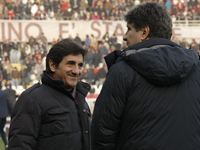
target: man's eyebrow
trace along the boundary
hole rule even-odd
[[[72,64],[76,62],[74,60],[70,60],[66,62],[69,64]]]

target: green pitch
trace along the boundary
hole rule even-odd
[[[0,150],[5,150],[4,144],[2,139],[0,139]]]

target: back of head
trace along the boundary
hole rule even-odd
[[[82,54],[83,58],[87,51],[81,47],[81,46],[76,43],[70,38],[65,38],[67,39],[64,39],[57,43],[52,47],[47,55],[46,62],[46,72],[48,73],[52,73],[49,66],[49,60],[51,60],[55,63],[56,67],[58,67],[60,63],[66,55],[67,56],[71,54],[74,55]]]
[[[158,3],[152,2],[153,3],[146,2],[148,3],[145,3],[138,5],[130,10],[124,17],[126,22],[130,24],[138,31],[143,27],[145,26],[149,26],[150,30],[148,37],[151,38],[155,37],[162,38],[171,39],[172,33],[172,23],[170,15],[165,7]]]

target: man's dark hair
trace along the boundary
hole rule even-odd
[[[57,43],[52,47],[47,55],[46,62],[46,73],[52,73],[52,72],[49,66],[49,61],[51,60],[55,63],[56,67],[57,68],[62,60],[63,60],[64,57],[71,54],[75,55],[82,54],[83,58],[87,51],[80,46],[71,39],[69,38],[67,38]]]
[[[154,2],[150,3],[146,2],[148,3],[145,3],[138,5],[130,10],[125,16],[124,18],[127,23],[130,24],[138,31],[143,27],[145,26],[149,26],[150,30],[148,37],[151,38],[155,37],[162,38],[171,39],[172,33],[172,23],[170,15],[165,7],[160,4]]]

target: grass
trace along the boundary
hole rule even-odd
[[[0,150],[4,150],[5,148],[4,144],[2,139],[0,139]]]

